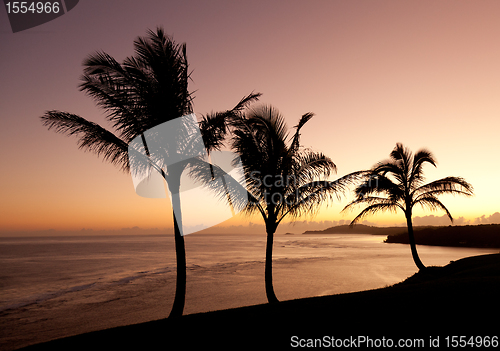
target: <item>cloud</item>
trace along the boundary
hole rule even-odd
[[[454,218],[453,224],[446,215],[441,216],[437,216],[431,215],[421,217],[417,216],[413,217],[413,225],[418,226],[430,225],[435,226],[461,225],[467,225],[490,224],[500,224],[500,212],[496,212],[489,216],[483,215],[472,220],[468,220],[463,217]]]
[[[496,212],[491,215],[487,217],[484,215],[480,217],[475,218],[474,222],[471,224],[500,224],[500,212]]]

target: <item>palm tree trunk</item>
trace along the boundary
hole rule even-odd
[[[182,226],[182,218],[177,218],[174,210],[174,232],[176,256],[176,290],[173,305],[170,313],[169,318],[177,318],[182,316],[185,303],[186,289],[186,257],[184,239],[179,228]],[[177,192],[171,191],[172,195],[172,205],[173,209],[178,209],[177,213],[180,213],[180,200],[179,187],[177,187]]]
[[[273,240],[274,232],[272,231],[267,231],[266,255],[265,262],[265,285],[266,295],[269,303],[275,303],[279,302],[275,294],[273,286],[272,262]]]
[[[175,214],[176,210],[180,215],[181,211],[179,190],[180,192],[180,181],[181,173],[169,177],[168,178],[162,168],[161,174],[171,190],[174,225],[174,232],[176,256],[176,290],[173,305],[168,318],[174,318],[182,316],[185,303],[186,287],[186,257],[184,239],[179,228],[182,226],[182,218],[177,218]],[[145,136],[141,132],[141,137],[147,157],[150,158],[150,153]]]
[[[407,224],[409,239],[410,246],[413,259],[419,270],[425,269],[426,268],[424,264],[421,261],[419,257],[417,252],[413,229],[412,222],[411,214],[407,215],[406,216]]]

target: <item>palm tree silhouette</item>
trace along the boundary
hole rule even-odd
[[[425,180],[422,168],[426,162],[436,167],[436,160],[430,151],[422,149],[413,155],[411,151],[398,142],[390,155],[390,159],[377,163],[364,175],[364,179],[355,189],[356,198],[343,209],[344,211],[357,205],[366,204],[367,206],[351,221],[351,226],[369,214],[374,214],[380,211],[391,211],[396,212],[399,208],[405,215],[413,260],[419,269],[425,268],[418,255],[415,242],[412,221],[412,210],[416,204],[431,210],[444,210],[449,218],[453,223],[453,218],[451,214],[442,202],[438,200],[437,196],[443,194],[453,194],[469,196],[473,196],[473,187],[461,177],[446,177],[423,185]],[[372,196],[379,194],[383,196]]]
[[[295,133],[290,136],[283,116],[274,108],[270,106],[249,109],[246,114],[239,114],[230,121],[232,129],[231,147],[241,159],[246,187],[248,200],[243,211],[247,214],[260,213],[264,219],[267,236],[265,266],[265,283],[266,295],[269,303],[278,302],[273,286],[272,263],[273,241],[274,234],[280,222],[287,216],[297,218],[303,215],[315,213],[323,200],[331,199],[334,195],[338,198],[340,193],[346,189],[346,185],[356,178],[357,174],[351,174],[334,181],[327,180],[331,173],[336,172],[336,166],[330,158],[321,153],[302,148],[300,144],[300,132],[303,126],[313,117],[313,113],[305,113],[295,127]]]
[[[97,154],[126,172],[130,172],[129,145],[137,136],[141,138],[147,157],[151,156],[145,136],[147,130],[163,123],[191,113],[193,96],[187,87],[190,77],[186,52],[186,43],[178,44],[159,27],[156,31],[148,30],[146,37],[139,37],[134,42],[135,55],[125,59],[121,64],[105,52],[98,52],[88,57],[84,62],[84,74],[79,88],[96,101],[97,105],[107,111],[106,119],[112,123],[114,133],[97,124],[75,114],[55,110],[47,111],[41,118],[43,125],[60,133],[77,136],[80,148]],[[169,317],[181,316],[184,308],[186,288],[186,260],[184,239],[180,227],[183,218],[176,217],[174,210],[174,230],[177,272],[175,297]],[[169,169],[165,167],[158,170],[166,181],[172,193],[179,189],[180,176],[188,165],[185,163]],[[241,100],[234,109],[212,115],[216,116],[236,113],[250,103],[258,98],[260,94],[251,94]],[[215,132],[220,126],[210,126],[206,123],[200,125],[204,129],[212,128]],[[218,146],[207,138],[207,148],[212,149]],[[179,207],[178,199],[172,198],[172,207]],[[209,134],[206,130],[201,135]]]

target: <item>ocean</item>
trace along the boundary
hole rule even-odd
[[[0,238],[0,349],[12,349],[32,343],[93,330],[168,317],[175,290],[175,255],[173,235],[116,235],[118,236],[8,237]],[[273,263],[274,282],[276,295],[281,300],[350,292],[378,288],[397,283],[417,272],[408,245],[383,243],[385,236],[354,234],[341,234],[287,235],[275,235]],[[266,302],[264,282],[265,234],[192,234],[185,237],[188,278],[185,314],[263,303]],[[419,253],[424,264],[441,266],[464,257],[499,252],[493,249],[459,248],[418,246]]]

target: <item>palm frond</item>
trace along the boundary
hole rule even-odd
[[[294,127],[296,130],[291,143],[290,150],[292,153],[297,151],[300,145],[300,130],[314,115],[314,113],[310,112],[307,113],[301,116],[301,119],[300,119],[298,124]]]
[[[235,112],[239,112],[246,108],[252,103],[256,102],[260,97],[263,94],[259,93],[255,93],[253,92],[248,95],[242,98],[238,104],[230,111]]]
[[[328,178],[332,173],[336,173],[337,169],[335,163],[328,157],[322,153],[310,150],[306,150],[302,152],[295,152],[295,156],[290,166],[295,166],[293,170],[293,175],[298,182],[301,183],[310,181],[315,178]]]
[[[411,170],[410,169],[412,165],[412,157],[413,155],[409,148],[405,147],[402,143],[397,143],[395,147],[390,154],[391,159],[392,159],[396,162],[400,162],[403,169],[407,170]]]
[[[393,182],[390,178],[385,175],[369,172],[365,174],[363,181],[353,190],[357,198],[364,198],[373,194],[381,194],[386,196],[396,202],[400,200],[404,195],[404,190],[399,183]]]
[[[372,173],[394,178],[396,182],[402,186],[406,183],[405,176],[405,170],[401,167],[402,163],[398,161],[392,160],[385,160],[380,162],[379,162],[374,166],[372,168]]]
[[[115,135],[97,124],[89,121],[77,115],[59,111],[52,110],[47,112],[41,117],[43,125],[48,127],[49,130],[54,129],[57,133],[61,133],[67,135],[75,135],[79,138],[78,143],[79,147],[85,150],[93,152],[103,157],[103,159],[119,166],[123,171],[129,171],[128,154],[128,147],[126,143]]]
[[[226,203],[229,194],[231,200],[231,204],[235,209],[239,211],[243,210],[252,197],[243,186],[240,180],[234,178],[219,166],[199,158],[194,158],[189,160],[189,164],[187,166],[189,178],[197,185],[200,185],[208,189],[217,197],[219,201]]]
[[[399,176],[402,180],[402,184],[408,185],[408,180],[411,175],[411,170],[413,166],[413,155],[411,151],[401,143],[397,143],[395,148],[393,150],[390,155],[391,158],[398,167],[400,169]]]
[[[88,56],[83,62],[84,70],[84,74],[90,76],[105,75],[110,74],[117,75],[124,75],[125,73],[122,67],[118,61],[104,51],[99,51],[95,53]]]
[[[287,136],[287,126],[284,118],[278,110],[269,105],[261,105],[249,109],[246,116],[248,122],[254,130],[255,135],[259,139],[266,140],[267,147],[277,151],[284,146]]]
[[[423,175],[422,167],[425,162],[429,163],[435,167],[437,167],[436,160],[431,152],[425,149],[420,149],[422,150],[417,151],[414,156],[413,161],[410,179],[409,178],[409,183],[415,186],[421,183],[425,179]]]
[[[343,208],[341,212],[345,212],[348,211],[353,210],[354,207],[360,205],[365,205],[370,206],[376,204],[392,204],[403,211],[405,211],[405,209],[404,204],[401,203],[387,198],[375,196],[367,196],[363,197],[360,197],[355,199],[348,204]]]
[[[364,218],[369,215],[372,215],[378,212],[388,211],[395,212],[396,212],[398,208],[402,208],[396,204],[392,202],[381,202],[379,203],[375,203],[371,205],[370,205],[364,209],[351,221],[350,225],[351,227]]]
[[[252,102],[257,101],[261,94],[253,92],[242,98],[233,109],[220,112],[213,112],[202,116],[201,120],[199,124],[202,136],[208,153],[209,153],[213,150],[220,150],[224,143],[228,130],[228,126],[231,120],[235,120],[237,115]]]
[[[434,196],[429,194],[425,194],[425,195],[417,199],[414,203],[414,205],[418,204],[422,206],[423,208],[427,208],[431,210],[432,211],[441,210],[445,211],[445,212],[449,219],[453,222],[453,218],[451,214],[444,204],[435,197]]]
[[[419,187],[414,191],[413,195],[416,201],[420,197],[424,196],[429,195],[435,196],[445,194],[473,196],[473,187],[464,179],[460,177],[456,177],[450,176],[431,182]]]
[[[188,114],[192,112],[192,93],[188,91],[188,80],[190,76],[184,44],[176,44],[171,37],[165,35],[162,29],[158,28],[157,32],[149,31],[147,37],[140,37],[134,42],[135,50],[135,56],[127,57],[121,64],[104,52],[99,52],[92,55],[84,61],[84,72],[80,89],[94,99],[98,105],[107,111],[107,118],[112,122],[113,126],[123,139],[129,141],[139,134],[155,126],[172,119]]]
[[[364,170],[358,172],[354,172],[333,181],[323,180],[314,180],[293,189],[287,193],[283,202],[283,209],[278,209],[281,214],[281,219],[288,215],[289,215],[293,218],[297,218],[305,214],[313,215],[323,202],[332,201],[335,197],[338,201],[345,194],[349,186],[355,183],[364,174]]]
[[[220,150],[224,143],[224,140],[227,134],[227,124],[226,122],[229,115],[228,110],[223,112],[213,112],[202,116],[201,120],[199,123],[199,125],[203,140],[209,154],[213,150]]]

